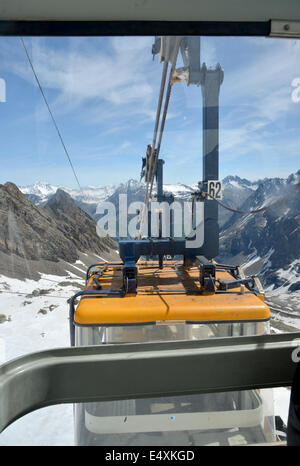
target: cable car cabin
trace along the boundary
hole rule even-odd
[[[199,267],[188,268],[174,261],[167,261],[161,270],[157,261],[138,261],[138,282],[136,294],[122,294],[122,264],[100,264],[90,267],[87,273],[87,285],[75,310],[72,300],[71,305],[71,329],[74,333],[74,344],[78,346],[180,340],[188,340],[262,334],[268,332],[270,313],[268,306],[264,303],[262,290],[256,290],[241,284],[235,269],[216,265],[216,281],[218,288],[213,292],[203,292],[199,279]],[[216,445],[254,444],[274,440],[273,412],[265,410],[267,405],[271,406],[270,399],[266,406],[266,397],[271,395],[270,390],[217,393],[160,398],[127,400],[79,404],[75,405],[76,444],[81,445]],[[230,289],[225,289],[224,283],[230,284]]]

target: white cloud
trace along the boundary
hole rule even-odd
[[[125,104],[142,99],[147,100],[153,93],[150,80],[144,69],[148,62],[146,54],[148,50],[140,46],[133,48],[133,42],[127,39],[122,41],[111,40],[105,47],[93,50],[88,53],[74,50],[70,52],[66,49],[56,50],[38,47],[33,56],[40,78],[46,87],[56,89],[66,95],[79,100],[92,99],[102,99],[113,104]],[[146,42],[142,41],[144,47]],[[140,43],[137,39],[135,43]]]
[[[293,75],[300,72],[300,52],[299,43],[295,46],[294,41],[268,41],[255,38],[242,40],[250,45],[248,60],[242,63],[236,62],[230,70],[225,69],[224,82],[221,87],[222,114],[220,136],[220,146],[224,159],[230,161],[246,156],[255,157],[259,156],[267,160],[273,160],[275,165],[284,156],[288,164],[297,152],[298,154],[297,143],[299,138],[295,136],[300,121],[299,114],[300,106],[295,105],[291,98],[292,88],[291,84]]]
[[[104,153],[121,157],[129,148],[129,141],[133,132],[137,138],[136,128],[145,125],[137,136],[146,143],[152,141],[153,130],[162,68],[157,59],[153,64],[151,53],[152,38],[116,37],[112,38],[72,38],[66,39],[24,38],[54,114],[59,117],[69,115],[79,120],[81,125],[94,125],[98,135],[84,151],[92,159]],[[297,150],[297,142],[293,134],[288,132],[290,116],[294,115],[293,130],[297,125],[300,104],[296,105],[291,98],[293,78],[300,76],[300,42],[285,40],[269,40],[237,38],[240,61],[234,57],[230,49],[225,50],[224,38],[202,38],[201,62],[205,61],[209,67],[220,61],[225,73],[220,93],[220,145],[221,163],[238,159],[242,167],[243,158],[255,153],[267,154],[279,158],[283,150],[288,150],[293,157]],[[201,88],[180,84],[175,85],[172,91],[168,120],[173,120],[166,125],[161,152],[167,158],[177,158],[171,162],[181,167],[188,162],[201,162],[202,152],[202,132],[201,128],[202,108]],[[35,86],[35,81],[18,38],[1,38],[0,43],[0,57],[2,69],[11,72]],[[34,112],[29,116],[42,123],[49,116],[42,100],[33,101]],[[220,59],[220,49],[226,59],[223,65]],[[132,140],[131,153],[137,141]]]
[[[151,65],[151,38],[124,38],[100,39],[92,43],[88,40],[79,42],[75,41],[72,48],[72,39],[69,39],[70,47],[62,47],[46,44],[44,39],[34,38],[30,40],[26,37],[25,41],[38,76],[44,89],[51,89],[56,91],[55,103],[56,107],[61,106],[62,111],[65,111],[65,105],[73,109],[85,103],[95,104],[105,102],[112,106],[135,105],[135,113],[149,112],[152,101],[157,92],[156,83],[159,78],[159,67]],[[9,51],[8,43],[3,43],[0,52],[5,61],[4,66],[11,72],[31,83],[36,85],[32,72],[19,43],[17,40],[14,44],[12,55]]]

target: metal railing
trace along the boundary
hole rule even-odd
[[[178,341],[174,342],[122,344],[55,349],[26,355],[0,366],[0,431],[22,416],[32,411],[46,406],[63,403],[103,401],[230,391],[283,386],[291,386],[296,367],[295,360],[292,356],[296,350],[296,339],[300,340],[300,333],[234,337],[196,341]]]

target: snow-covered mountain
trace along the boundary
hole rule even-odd
[[[257,188],[261,181],[252,182],[246,179],[235,176],[228,176],[223,179],[223,201],[226,206],[236,209],[241,207],[241,206],[246,200]],[[233,213],[219,206],[219,224],[221,229],[229,221]]]
[[[93,186],[87,186],[82,188],[82,190],[69,188],[65,186],[53,185],[46,182],[38,181],[30,185],[18,187],[27,196],[35,196],[37,205],[47,201],[52,195],[56,193],[57,189],[63,189],[75,199],[79,201],[90,203],[97,203],[107,199],[117,192],[137,192],[145,188],[145,183],[131,179],[126,182],[115,185]],[[230,190],[234,191],[236,189],[239,194],[244,191],[248,194],[257,188],[258,182],[254,183],[248,180],[235,176],[227,176],[223,181],[223,186],[225,190]],[[177,198],[188,199],[193,191],[198,189],[197,184],[189,185],[180,183],[174,184],[164,184],[164,190],[166,194],[172,194]],[[248,197],[244,195],[243,197]]]
[[[80,207],[96,219],[97,219],[96,212],[97,204],[104,201],[110,201],[118,208],[119,194],[127,194],[128,203],[135,201],[143,201],[145,193],[145,183],[131,179],[126,182],[115,185],[93,186],[82,187],[82,190],[59,186],[52,185],[48,183],[38,181],[31,185],[18,187],[29,200],[38,205],[43,206],[55,194],[58,189],[61,189],[68,193]],[[223,196],[224,202],[231,207],[238,208],[252,193],[257,188],[257,184],[245,179],[242,179],[237,176],[229,176],[223,179]],[[191,194],[199,188],[196,184],[188,185],[180,183],[174,184],[164,184],[164,190],[165,194],[172,194],[176,200],[187,201],[191,201]],[[220,208],[220,225],[222,226],[231,216],[230,212]]]
[[[73,197],[75,200],[90,203],[96,203],[107,200],[109,198],[114,194],[125,193],[139,194],[139,190],[144,194],[145,183],[131,179],[126,182],[115,185],[93,186],[87,186],[82,188],[82,190],[69,188],[65,186],[52,185],[46,182],[42,182],[38,181],[30,185],[18,187],[26,197],[33,196],[37,204],[45,203],[58,189],[62,189]],[[189,186],[181,183],[175,184],[165,184],[164,189],[166,193],[172,193],[174,196],[182,198],[188,197],[197,187],[197,185],[193,185]]]
[[[59,187],[58,186],[54,186],[46,182],[44,182],[38,181],[33,184],[28,186],[20,187],[18,188],[26,195],[32,195],[44,200],[55,193]]]
[[[240,178],[240,177],[235,175],[235,176],[230,175],[230,176],[225,177],[223,180],[223,184],[229,188],[239,188],[241,191],[244,187],[253,191],[257,189],[258,186],[261,182],[261,180],[255,181],[253,182],[244,178]]]
[[[300,248],[300,210],[300,190],[297,188],[300,181],[300,170],[296,173],[291,175],[287,178],[275,178],[265,179],[260,182],[257,189],[248,196],[242,205],[241,210],[248,213],[243,215],[237,213],[233,214],[229,221],[225,224],[221,237],[221,243],[222,249],[233,255],[241,253],[249,254],[256,250],[261,257],[269,254],[270,249],[277,251],[272,260],[274,267],[278,268],[287,265],[295,258],[295,254],[299,254]],[[251,214],[250,210],[257,210],[270,205],[271,207],[257,214]]]
[[[220,237],[220,255],[227,258],[227,263],[232,258],[242,259],[247,269],[253,273],[259,272],[260,277],[267,288],[269,296],[273,298],[284,307],[292,306],[294,310],[299,310],[300,286],[300,191],[299,187],[300,179],[300,170],[286,178],[275,178],[262,180],[257,187],[241,206],[241,210],[248,212],[268,206],[273,206],[258,214],[233,214],[225,225]]]
[[[38,205],[42,205],[48,201],[50,197],[54,195],[58,189],[61,189],[68,193],[73,199],[81,202],[90,203],[97,203],[107,199],[116,189],[118,187],[115,185],[97,186],[87,186],[82,188],[82,190],[78,189],[73,189],[63,186],[52,185],[46,182],[37,181],[31,185],[25,186],[19,186],[19,188],[27,198]]]
[[[166,195],[171,194],[176,198],[179,198],[185,200],[190,200],[191,194],[192,192],[196,191],[199,187],[195,184],[191,185],[181,184],[183,183],[178,183],[176,184],[164,184],[164,191]]]

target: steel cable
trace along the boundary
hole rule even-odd
[[[172,74],[175,68],[181,40],[181,36],[176,39],[175,47],[173,53],[171,70],[170,71],[167,90],[165,99],[164,108],[159,134],[159,140],[156,153],[155,150],[158,126],[160,118],[163,97],[168,66],[168,59],[165,59],[161,83],[155,126],[151,150],[149,169],[149,174],[146,181],[146,189],[143,208],[140,217],[140,231],[138,238],[140,239],[142,235],[142,228],[144,223],[149,201],[152,191],[155,174],[164,127],[170,98],[172,83]],[[168,41],[166,55],[168,58],[170,54],[170,41]]]
[[[51,117],[53,123],[58,135],[62,145],[65,153],[67,157],[75,178],[81,192],[82,192],[82,189],[77,176],[73,165],[69,154],[64,142],[60,131],[58,127],[52,112],[49,105],[46,97],[44,93],[38,77],[30,57],[26,46],[24,41],[22,37],[20,37],[20,40],[22,44],[26,54],[29,63],[37,83],[40,91],[45,103]]]
[[[250,214],[255,214],[264,212],[272,208],[277,205],[279,205],[289,198],[291,194],[282,197],[273,202],[268,205],[255,210],[245,211],[237,209],[232,208],[224,204],[219,200],[214,197],[208,193],[203,193],[205,197],[209,197],[213,200],[214,200],[222,207],[234,213],[238,213],[243,215]],[[294,185],[294,187],[295,191],[300,189],[300,183],[298,183]]]

